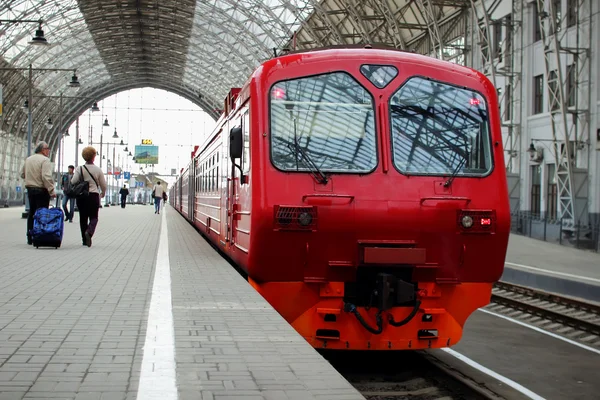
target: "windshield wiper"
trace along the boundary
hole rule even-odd
[[[463,157],[463,158],[456,168],[454,170],[448,180],[444,183],[444,187],[449,187],[461,168],[465,163],[467,159],[467,157]]]
[[[288,146],[293,153],[296,159],[298,154],[304,159],[305,163],[309,168],[310,172],[317,182],[323,184],[327,184],[328,180],[327,176],[320,170],[308,155],[298,144],[294,143],[295,144],[289,143]]]

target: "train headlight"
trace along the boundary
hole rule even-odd
[[[464,217],[463,215],[461,222],[464,228],[470,228],[473,224],[473,219],[471,216],[467,215],[465,215]]]
[[[305,226],[307,226],[311,224],[313,218],[312,217],[311,213],[307,212],[301,212],[298,217],[298,221],[300,225]]]

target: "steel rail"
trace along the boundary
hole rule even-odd
[[[568,315],[564,312],[582,311],[600,318],[600,306],[582,301],[553,294],[534,289],[512,284],[505,282],[498,282],[494,287],[508,292],[523,295],[527,299],[547,301],[551,306],[564,306],[568,310],[560,311],[556,311],[546,307],[533,304],[524,299],[518,299],[509,297],[509,296],[493,292],[491,298],[491,302],[502,305],[563,324],[570,327],[596,335],[600,335],[600,325],[574,316]]]
[[[344,377],[351,384],[367,399],[412,399],[416,400],[445,399],[502,400],[506,399],[474,379],[465,375],[461,372],[429,352],[420,350],[408,353],[400,352],[394,357],[389,354],[365,354],[351,360],[344,358],[348,355],[338,355],[342,359],[335,360],[337,356],[333,355],[334,360],[328,360]]]

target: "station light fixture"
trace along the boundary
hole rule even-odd
[[[74,88],[78,88],[80,87],[80,83],[78,80],[78,78],[74,71],[71,81],[70,83],[69,81],[69,86]]]
[[[42,28],[42,21],[39,21],[38,29],[36,30],[35,35],[28,43],[34,45],[39,45],[46,46],[50,44],[48,42],[44,35],[44,32]]]
[[[51,129],[53,127],[53,123],[51,118],[49,117],[46,123],[46,127],[49,129]]]

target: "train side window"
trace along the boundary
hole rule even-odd
[[[242,168],[244,175],[248,173],[250,169],[250,127],[249,112],[245,110],[242,120],[242,127],[244,139],[243,151]]]

